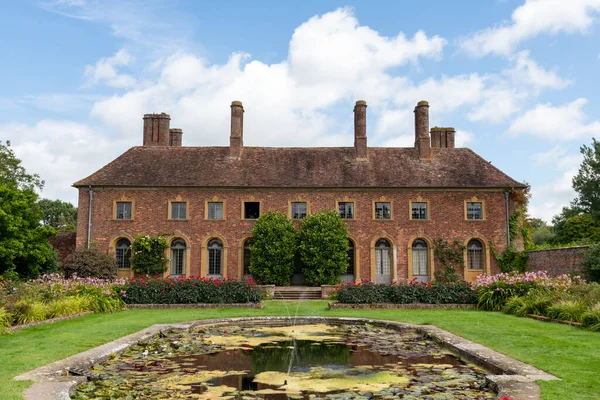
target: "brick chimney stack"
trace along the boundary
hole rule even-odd
[[[171,128],[170,131],[170,140],[169,145],[173,147],[181,147],[182,145],[182,129],[176,128]]]
[[[231,124],[230,147],[230,157],[240,158],[243,147],[243,119],[244,109],[241,101],[233,101],[231,104]]]
[[[357,159],[361,159],[366,160],[368,156],[367,155],[367,147],[366,124],[366,112],[367,106],[366,101],[362,100],[357,100],[354,109],[354,132],[355,136],[354,145]]]
[[[431,160],[430,148],[431,146],[429,132],[429,105],[427,101],[419,101],[414,110],[415,116],[415,146],[417,158],[421,160]]]
[[[455,148],[455,129],[451,127],[432,127],[431,130],[431,147],[448,148]]]
[[[143,133],[143,146],[169,146],[170,142],[170,115],[165,113],[158,114],[145,114],[143,118],[144,122]]]

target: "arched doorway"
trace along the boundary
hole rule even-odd
[[[427,242],[421,239],[416,239],[412,245],[412,276],[419,282],[429,282],[429,258]]]
[[[385,239],[379,239],[375,245],[375,283],[389,284],[392,282],[391,259],[391,246],[389,241]]]
[[[220,239],[212,239],[208,242],[207,249],[207,259],[208,261],[207,270],[208,268],[207,275],[209,278],[220,279],[223,277],[223,273],[222,269],[223,263],[223,245]]]
[[[181,276],[185,277],[186,269],[186,244],[184,240],[180,238],[176,238],[171,242],[170,273],[170,277],[174,278],[178,278]]]

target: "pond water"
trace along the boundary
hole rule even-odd
[[[146,342],[141,342],[102,364],[95,365],[87,374],[91,381],[78,387],[72,399],[165,399],[169,398],[202,399],[222,398],[279,400],[284,399],[488,399],[496,398],[493,392],[485,388],[484,371],[463,361],[413,330],[401,331],[367,325],[333,325],[314,324],[291,326],[256,326],[243,325],[195,328],[188,330],[170,330],[156,335]]]

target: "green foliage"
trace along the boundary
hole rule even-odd
[[[579,322],[586,311],[587,310],[587,306],[584,302],[576,300],[560,300],[554,304],[550,305],[547,310],[546,314],[549,318],[567,321]]]
[[[527,268],[528,253],[524,251],[520,252],[515,250],[512,246],[505,249],[501,254],[497,252],[491,243],[490,246],[493,255],[501,271],[501,272],[505,273],[513,271],[521,272],[525,272]]]
[[[303,267],[305,283],[310,286],[331,285],[339,283],[339,276],[348,269],[348,234],[346,225],[337,212],[333,211],[326,211],[310,215],[303,219],[299,236],[298,250]]]
[[[509,298],[503,310],[503,312],[523,317],[530,314],[544,316],[548,308],[553,304],[556,299],[553,291],[547,288],[542,287],[540,288],[534,288],[522,296],[516,296]]]
[[[22,190],[28,190],[32,191],[36,188],[42,190],[45,182],[40,179],[39,174],[30,174],[22,167],[21,162],[16,156],[12,150],[10,145],[10,141],[6,141],[4,145],[0,140],[0,186],[12,186]]]
[[[35,206],[37,195],[31,187],[20,189],[15,185],[0,185],[0,275],[9,270],[15,270],[21,278],[33,278],[42,273],[52,272],[56,265],[56,255],[48,241],[49,238],[55,235],[54,229],[40,224],[41,214]],[[0,144],[0,154],[2,148]]]
[[[537,286],[535,282],[526,281],[522,282],[510,283],[499,281],[486,286],[481,286],[476,289],[478,301],[477,302],[480,309],[491,311],[498,311],[502,310],[510,298],[516,296],[523,296],[530,290]]]
[[[262,284],[272,284],[282,286],[286,286],[290,284],[290,278],[293,273],[297,239],[297,233],[292,223],[283,213],[277,212],[267,212],[259,217],[255,225],[252,230],[253,240],[251,244],[251,260],[250,271],[255,280]]]
[[[475,304],[477,300],[475,292],[469,283],[463,281],[459,282],[444,282],[420,283],[413,280],[408,284],[403,284],[381,285],[370,283],[358,284],[350,283],[339,286],[336,291],[337,295],[337,299],[340,303],[355,304],[390,303],[399,304],[421,303],[428,304]]]
[[[132,279],[121,288],[123,299],[127,304],[165,304],[218,303],[222,304],[243,303],[258,303],[261,299],[260,289],[250,281],[226,280],[218,280],[203,278],[171,279],[137,277]]]
[[[537,229],[544,228],[548,227],[547,223],[543,220],[539,218],[529,218],[528,220],[529,226],[533,229]]]
[[[544,227],[534,228],[532,232],[531,237],[534,246],[531,248],[536,248],[540,246],[549,245],[554,242],[556,235],[551,227],[545,226]]]
[[[114,279],[117,275],[117,265],[114,258],[93,248],[88,249],[78,249],[63,260],[61,264],[62,271],[65,277],[69,278],[75,275],[83,278],[92,277],[104,279]]]
[[[459,275],[456,270],[462,270],[464,267],[464,254],[465,246],[456,240],[450,245],[447,240],[441,238],[434,239],[434,255],[438,262],[443,267],[443,271],[439,272],[436,272],[436,279],[441,281],[450,282],[457,282],[459,279]]]
[[[167,269],[167,265],[168,259],[165,252],[169,245],[164,237],[160,235],[153,237],[146,235],[137,235],[131,247],[131,264],[134,272],[140,274],[154,275],[164,273]]]
[[[558,222],[555,228],[556,234],[554,241],[557,244],[586,240],[592,242],[596,242],[600,241],[600,223],[590,214],[576,214]]]
[[[37,205],[42,213],[42,223],[47,226],[49,226],[59,231],[75,231],[77,223],[77,208],[70,203],[59,200],[41,199],[37,201]]]
[[[582,263],[583,268],[587,278],[590,281],[596,282],[600,282],[600,244],[591,245],[584,255]]]
[[[600,303],[596,303],[591,307],[583,314],[581,318],[582,326],[588,329],[595,331],[600,331]]]
[[[5,308],[4,307],[0,307],[0,335],[3,334],[8,333],[8,328],[11,326],[13,318],[11,313]]]
[[[578,172],[572,181],[573,189],[577,192],[577,196],[574,202],[576,206],[592,216],[597,222],[600,218],[600,198],[597,193],[600,193],[600,143],[594,137],[592,140],[592,146],[583,145],[580,149],[583,159]]]

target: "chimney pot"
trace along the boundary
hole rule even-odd
[[[143,143],[144,146],[169,146],[170,142],[170,115],[165,113],[158,114],[144,114]]]
[[[415,146],[417,157],[421,160],[431,159],[431,153],[430,149],[431,145],[429,133],[429,103],[423,100],[418,102],[414,110],[415,116]]]
[[[362,100],[357,100],[354,109],[354,115],[355,139],[354,143],[356,158],[365,160],[368,158],[367,149],[366,121],[366,111],[367,105],[366,101]]]
[[[230,157],[239,158],[241,155],[243,148],[243,119],[244,109],[241,101],[232,101],[231,106],[231,123],[230,146]]]
[[[181,147],[182,145],[182,133],[183,135],[182,129],[176,128],[171,128],[170,131],[170,141],[169,145],[173,147]]]

